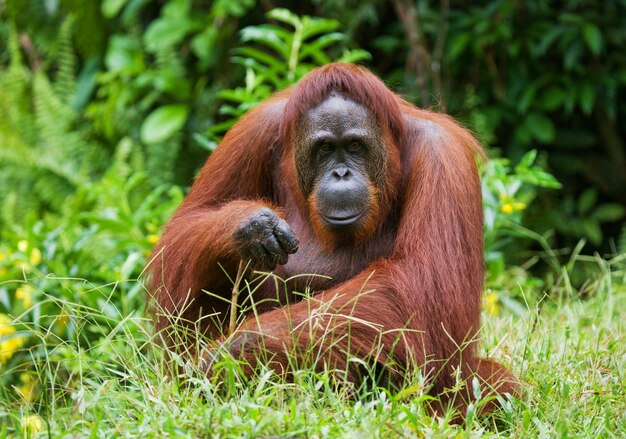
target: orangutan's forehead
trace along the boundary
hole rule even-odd
[[[301,121],[303,129],[327,129],[331,131],[338,127],[346,128],[347,127],[361,128],[365,129],[376,125],[372,113],[364,106],[354,101],[339,94],[333,93],[316,106],[308,110],[302,117]]]

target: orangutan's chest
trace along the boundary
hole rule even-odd
[[[331,287],[353,277],[365,269],[376,260],[389,255],[393,243],[388,239],[378,239],[358,249],[352,246],[348,246],[330,250],[323,248],[315,241],[301,241],[297,252],[289,256],[288,262],[284,267],[285,279],[289,279],[290,289],[303,293],[307,287],[312,291],[320,291]]]

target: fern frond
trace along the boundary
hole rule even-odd
[[[52,83],[43,68],[34,73],[26,66],[20,50],[17,32],[14,26],[9,26],[8,43],[10,57],[8,69],[0,71],[0,204],[10,205],[11,209],[4,212],[0,221],[20,224],[27,215],[39,215],[45,211],[62,209],[69,195],[100,171],[104,163],[103,148],[86,141],[86,131],[76,128],[77,115],[69,105],[75,89],[74,70],[75,61],[70,42],[71,21],[66,21],[60,32],[59,41],[57,81]]]
[[[14,23],[10,23],[8,26],[8,49],[10,60],[10,67],[19,66],[20,68],[23,64],[23,59],[21,51],[18,37],[18,33]]]
[[[76,58],[72,46],[72,34],[75,20],[73,16],[70,16],[64,20],[59,32],[56,53],[57,72],[55,78],[54,90],[64,103],[69,104],[72,100],[76,86],[75,74],[76,70]]]

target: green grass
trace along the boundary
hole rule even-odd
[[[30,415],[37,414],[44,422],[38,437],[73,437],[378,437],[626,437],[626,273],[619,265],[624,261],[597,261],[599,275],[584,286],[583,293],[571,289],[566,273],[543,299],[537,300],[538,292],[515,292],[528,300],[520,317],[506,312],[483,316],[482,345],[487,354],[505,362],[526,383],[522,399],[504,402],[504,407],[497,416],[481,419],[471,415],[466,424],[454,425],[448,419],[430,417],[423,404],[426,396],[418,384],[396,395],[381,389],[359,390],[335,386],[328,375],[303,371],[291,382],[285,382],[265,370],[249,382],[235,374],[225,374],[224,381],[212,382],[191,372],[187,383],[181,384],[172,379],[164,368],[161,351],[150,341],[150,323],[138,314],[112,316],[109,309],[90,309],[69,303],[62,304],[74,314],[71,341],[57,339],[50,327],[61,323],[56,319],[47,327],[24,322],[37,338],[29,354],[19,352],[24,361],[1,372],[18,375],[23,367],[30,370],[36,391],[33,401],[25,401],[14,385],[0,389],[0,437],[23,437],[22,426]],[[224,364],[226,370],[237,369],[235,364]]]

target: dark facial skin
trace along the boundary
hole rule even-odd
[[[308,199],[312,194],[319,215],[329,229],[339,231],[345,231],[358,228],[367,215],[373,193],[373,187],[377,187],[383,181],[386,162],[384,138],[378,124],[367,108],[334,92],[317,106],[310,109],[302,118],[298,127],[296,153],[296,165],[300,187]]]

